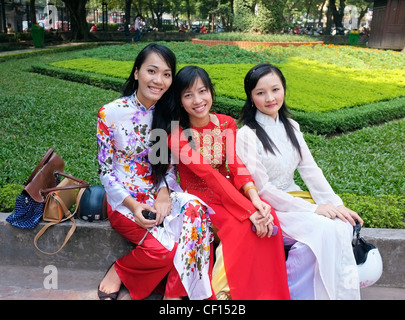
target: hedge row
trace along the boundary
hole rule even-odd
[[[373,228],[405,228],[405,199],[390,195],[384,195],[376,197],[364,196],[360,196],[353,194],[342,194],[341,197],[346,206],[359,213],[364,221],[365,226]],[[0,212],[11,212],[14,210],[15,200],[23,188],[22,185],[11,184],[0,188]]]
[[[378,102],[350,108],[344,108],[326,113],[306,112],[295,110],[291,110],[293,116],[300,124],[302,130],[306,132],[329,135],[339,133],[355,130],[370,125],[378,124],[405,116],[405,97],[400,97],[391,100]],[[105,89],[120,92],[123,84],[125,80],[123,79],[92,72],[88,72],[64,68],[43,64],[39,64],[31,66],[31,71],[45,75],[67,80],[91,85]],[[219,95],[218,94],[214,111],[221,113],[227,114],[237,119],[244,102],[241,100]]]

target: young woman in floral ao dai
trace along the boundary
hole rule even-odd
[[[122,283],[127,287],[133,299],[145,299],[167,275],[165,298],[176,298],[187,295],[192,299],[203,299],[212,297],[212,293],[209,276],[211,235],[209,221],[209,208],[199,199],[189,194],[183,193],[176,180],[176,171],[168,162],[159,169],[151,162],[153,146],[151,140],[152,129],[168,129],[167,125],[172,119],[169,115],[174,114],[170,108],[168,96],[171,92],[172,77],[176,70],[174,54],[164,46],[150,44],[142,50],[135,61],[132,72],[128,80],[122,97],[102,107],[98,114],[97,138],[99,150],[100,179],[107,193],[108,215],[112,227],[129,240],[138,245],[135,249],[116,261],[106,274],[99,287],[99,298],[116,299],[120,287]],[[142,210],[149,210],[156,214],[156,220],[146,220],[142,214]]]

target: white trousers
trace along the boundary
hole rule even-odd
[[[291,246],[286,263],[287,275],[290,294],[292,300],[315,300],[314,283],[316,264],[317,264],[316,258],[311,249],[306,245],[293,239],[284,236],[284,246]],[[326,291],[321,295],[326,296]]]
[[[294,214],[283,212],[277,212],[283,232],[284,245],[291,245],[286,265],[291,298],[298,300],[324,300],[347,299],[351,300],[360,299],[358,273],[351,245],[352,232],[353,228],[349,223],[345,223],[338,219],[329,219],[313,213],[304,213]]]

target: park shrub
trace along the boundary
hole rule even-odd
[[[241,32],[225,32],[223,33],[217,33],[197,34],[196,37],[203,40],[208,40],[231,41],[242,41],[265,42],[314,42],[319,40],[311,36],[305,35],[293,35],[272,33],[264,34],[247,33]]]
[[[48,54],[66,52],[73,51],[81,49],[87,49],[94,48],[98,46],[97,43],[93,43],[89,42],[91,43],[82,43],[71,46],[54,47],[46,48],[39,50],[29,51],[25,51],[3,55],[0,56],[0,62],[3,62],[11,60],[19,59],[23,59],[36,56]]]
[[[361,196],[354,194],[342,194],[341,197],[346,206],[360,214],[364,222],[364,227],[377,228],[405,228],[405,198],[391,195],[382,195],[373,197],[371,196]]]
[[[76,70],[57,67],[51,65],[41,64],[36,64],[31,66],[30,70],[33,72],[57,78],[61,79],[80,83],[87,84],[98,87],[108,90],[112,90],[120,92],[122,87],[124,83],[123,79],[112,77],[97,73],[92,73],[85,71]]]
[[[326,113],[306,112],[296,110],[292,110],[293,117],[300,125],[302,131],[307,132],[325,135],[328,135],[348,132],[372,125],[383,123],[391,120],[398,119],[405,116],[405,97],[399,97],[391,100],[367,104],[351,108],[344,108]]]
[[[16,184],[10,184],[2,187],[0,185],[0,212],[11,212],[14,210],[15,204],[16,199],[21,192],[23,190],[24,186]]]

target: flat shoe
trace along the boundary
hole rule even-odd
[[[100,290],[100,284],[98,287],[98,296],[100,300],[107,300],[108,298],[111,300],[117,300],[118,295],[120,290],[121,290],[121,286],[120,288],[117,292],[107,293],[104,292]],[[107,270],[103,278],[104,278],[113,266],[115,263],[115,261],[114,261]],[[121,285],[122,287],[122,284]]]
[[[119,292],[119,291],[111,293],[106,293],[102,291],[98,288],[98,296],[100,300],[106,300],[108,299],[113,300],[117,300],[117,299]]]

